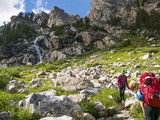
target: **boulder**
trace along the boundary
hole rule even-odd
[[[43,86],[42,82],[37,82],[39,83],[34,84],[28,87],[33,88],[43,87]]]
[[[53,90],[54,89],[49,89],[49,90],[42,92],[41,92],[38,94],[45,95],[51,97],[53,97],[57,95],[57,91]]]
[[[45,75],[46,75],[45,71],[41,71],[37,73],[36,76]]]
[[[58,117],[65,115],[74,116],[72,117],[77,117],[78,115],[82,115],[83,113],[81,109],[81,107],[64,95],[60,96],[54,96],[50,97],[50,95],[46,95],[38,93],[36,93],[34,94],[28,96],[27,95],[25,99],[24,99],[19,102],[19,107],[23,107],[27,109],[30,109],[31,111],[31,113],[35,113],[39,112],[42,117],[46,112],[47,112],[57,116]]]
[[[58,117],[46,117],[39,120],[73,120],[73,118],[65,115],[64,116]]]
[[[105,46],[109,46],[117,43],[121,41],[121,39],[112,35],[108,34],[110,35],[108,35],[104,38],[102,39],[104,40],[102,40]]]
[[[94,35],[91,34],[93,33],[87,32],[82,32],[79,34],[82,38],[83,42],[85,46],[89,45],[92,40]]]
[[[104,83],[108,82],[107,79],[107,77],[101,77],[98,79],[99,83]]]
[[[150,38],[149,38],[148,42],[152,42],[156,40],[155,39],[154,37]]]
[[[57,78],[57,74],[55,73],[50,73],[48,77],[50,79],[56,79]]]
[[[63,48],[63,45],[59,36],[52,36],[50,39],[50,44],[51,44],[53,48],[58,49],[58,50]]]
[[[117,88],[113,83],[109,83],[106,87],[106,88],[117,89]],[[116,79],[116,81],[117,81],[117,80]]]
[[[12,116],[11,112],[1,112],[0,115],[0,120],[9,120],[9,116],[10,118]]]
[[[127,53],[130,55],[131,55],[135,53],[136,53],[136,51],[132,51],[132,52]]]
[[[77,95],[69,95],[68,98],[69,98],[73,101],[77,103],[78,102],[80,102],[87,99],[87,96],[84,94],[79,94]]]
[[[9,84],[7,85],[12,85],[18,87],[16,88],[21,88],[25,86],[25,82],[23,81],[18,82],[17,80],[13,80],[9,81]]]
[[[140,58],[145,60],[151,58],[153,58],[151,57],[153,56],[148,53],[145,54],[145,55]]]
[[[94,95],[101,91],[102,90],[98,88],[94,88],[88,87],[90,88],[85,89],[79,92],[82,94],[90,95]]]
[[[129,98],[127,98],[125,102],[125,106],[126,108],[130,108],[132,105],[137,103],[138,102],[139,102],[137,98],[133,97]]]
[[[85,120],[96,120],[93,115],[88,113],[84,113],[83,117],[84,119]]]
[[[132,92],[134,91],[129,90],[125,90],[125,94],[128,94],[129,96],[136,97],[136,93]]]
[[[24,94],[28,94],[29,93],[27,89],[25,88],[21,89],[17,92]]]
[[[47,61],[53,61],[65,58],[67,58],[67,55],[60,51],[54,50],[50,50],[47,54],[46,52],[45,58],[46,56]]]
[[[142,65],[138,64],[133,67],[135,68],[140,68],[141,66]]]
[[[121,111],[116,107],[109,107],[107,110],[107,111],[109,115],[115,113],[119,113]]]
[[[140,74],[141,75],[140,71],[135,71],[137,72],[131,73],[131,77],[133,78],[137,78]]]
[[[122,63],[117,66],[119,67],[125,67],[126,65]]]
[[[19,91],[17,89],[25,86],[25,82],[23,81],[17,82],[19,81],[14,80],[10,80],[12,81],[9,81],[9,83],[6,87],[6,91],[10,93],[17,93]]]
[[[64,77],[59,77],[56,79],[52,80],[54,86],[58,87],[62,87],[60,88],[67,90],[68,91],[81,90],[89,87],[93,87],[93,85],[90,81],[85,78],[77,78],[73,77],[63,76]]]
[[[40,80],[42,79],[38,78],[35,78],[37,79],[32,79],[31,83],[30,81],[30,86],[28,87],[32,88],[43,87],[43,85],[41,81]]]
[[[112,120],[116,119],[114,120],[119,120],[128,119],[132,116],[129,115],[129,111],[125,110],[121,111],[121,112],[122,113],[114,115],[113,117],[114,119]]]
[[[101,49],[105,48],[105,46],[103,42],[101,41],[96,41],[95,43],[94,41],[94,46],[97,48]]]
[[[98,111],[106,111],[106,109],[104,105],[99,101],[94,103],[93,104],[94,108]]]
[[[14,85],[7,85],[6,90],[8,93],[17,93],[18,91],[16,86]]]

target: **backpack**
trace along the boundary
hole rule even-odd
[[[160,103],[159,94],[160,90],[159,87],[159,83],[156,77],[153,73],[143,73],[140,78],[141,87],[143,92],[144,100],[145,104],[146,104],[152,107],[160,107]],[[147,83],[149,81],[149,79],[151,84],[148,85],[144,84]]]
[[[119,81],[120,86],[121,85],[125,85],[126,83],[126,76],[121,77],[123,76],[121,75],[120,74]],[[125,79],[122,79],[123,78]]]

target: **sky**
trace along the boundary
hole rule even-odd
[[[47,13],[48,13],[52,10],[54,6],[56,6],[62,9],[64,9],[65,12],[69,14],[77,14],[83,17],[87,16],[90,10],[91,6],[91,4],[92,0],[0,0],[0,26],[10,21],[10,17],[14,15],[16,15],[20,12],[32,12],[32,11],[37,14],[37,13],[41,13],[43,11]]]

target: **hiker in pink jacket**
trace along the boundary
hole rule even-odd
[[[123,104],[124,102],[124,97],[125,89],[126,85],[129,90],[129,88],[127,80],[127,76],[125,76],[125,70],[123,69],[122,68],[121,73],[123,74],[119,75],[117,82],[117,86],[119,89],[120,95],[122,102]]]

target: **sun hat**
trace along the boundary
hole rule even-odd
[[[122,68],[121,73],[125,73],[125,70],[123,69]]]

